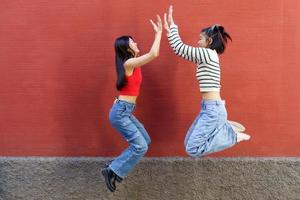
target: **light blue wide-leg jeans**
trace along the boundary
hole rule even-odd
[[[229,123],[227,121],[227,112],[225,106],[225,101],[219,100],[203,100],[201,103],[201,112],[194,121],[188,131],[184,141],[185,149],[188,155],[193,156],[191,157],[203,156],[211,153],[220,151],[233,146],[236,142],[236,134]]]

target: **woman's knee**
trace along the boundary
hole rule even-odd
[[[192,147],[188,145],[188,142],[186,146],[185,144],[185,150],[188,155],[192,157],[197,157],[201,156],[201,152],[200,154],[197,147]]]
[[[139,142],[133,145],[134,151],[138,154],[145,154],[148,150],[148,145],[146,141],[144,140],[140,140]]]
[[[150,137],[149,136],[146,140],[147,145],[150,145],[151,141]]]
[[[146,131],[143,132],[140,130],[142,136],[147,144],[148,146],[151,142],[151,141],[150,137]]]
[[[185,149],[187,154],[192,157],[197,157],[197,155],[195,151],[191,149],[186,147],[186,149]]]

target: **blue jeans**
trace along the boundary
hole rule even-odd
[[[189,155],[193,157],[207,155],[207,154],[223,150],[232,146],[236,143],[236,134],[229,123],[227,121],[227,112],[225,106],[225,101],[219,100],[203,100],[201,104],[201,111],[189,129],[184,142],[185,147],[186,151]]]
[[[115,172],[119,177],[124,178],[135,166],[145,154],[151,141],[149,136],[143,125],[137,120],[132,113],[135,107],[135,104],[131,103],[121,100],[116,100],[111,109],[109,115],[109,119],[112,125],[123,137],[129,144],[129,147],[122,152],[121,155],[114,159],[109,166],[111,170]]]

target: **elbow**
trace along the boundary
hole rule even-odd
[[[157,58],[159,56],[159,52],[152,52],[151,54],[152,58]]]

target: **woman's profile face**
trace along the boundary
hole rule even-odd
[[[206,34],[202,32],[201,32],[199,36],[199,39],[197,43],[198,43],[199,47],[206,48],[208,47],[210,43],[209,44],[209,39],[207,35],[206,37]]]
[[[131,52],[135,54],[133,55],[138,55],[139,51],[140,52],[137,46],[137,43],[130,38],[129,39],[129,48],[130,46],[129,52],[130,50],[134,52]]]

